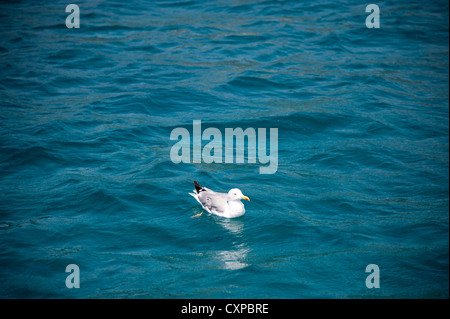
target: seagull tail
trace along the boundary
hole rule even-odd
[[[202,205],[203,208],[203,205],[200,201],[198,197],[198,194],[194,193],[189,193],[189,195],[193,196],[196,200],[196,201]],[[193,190],[194,192],[197,190]]]
[[[195,190],[194,188],[193,193],[188,193],[192,196],[203,206],[203,205],[200,201],[198,197],[198,196],[200,192],[206,190],[202,187],[201,187],[197,181],[194,181]]]
[[[194,193],[187,193],[192,196],[196,199],[199,200],[197,199],[198,195],[199,194]]]

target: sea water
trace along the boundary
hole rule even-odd
[[[0,298],[449,298],[449,90],[448,1],[378,1],[380,28],[366,24],[368,3],[357,1],[254,1],[250,0],[212,1],[72,1],[79,7],[79,28],[66,26],[68,1],[22,1],[0,5]],[[169,153],[176,142],[169,137],[176,127],[192,131],[192,121],[201,121],[203,129],[215,128],[224,135],[226,128],[277,128],[278,168],[273,174],[260,174],[260,163],[173,162]],[[207,214],[191,219],[203,209],[188,193],[193,190],[192,180],[221,193],[237,186],[249,199],[244,217],[229,220]],[[66,284],[68,265],[78,266],[79,289]],[[370,284],[379,279],[379,288]]]

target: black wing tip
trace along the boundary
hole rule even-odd
[[[195,188],[197,192],[198,194],[199,192],[204,190],[199,184],[197,181],[194,181]]]

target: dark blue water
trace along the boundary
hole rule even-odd
[[[449,298],[449,82],[448,1],[379,1],[381,28],[367,29],[365,6],[359,1],[128,1],[76,1],[80,8],[80,29],[65,26],[67,1],[31,1],[0,4],[0,298]],[[259,174],[259,163],[173,163],[169,153],[176,141],[169,140],[171,130],[183,126],[192,134],[192,120],[202,120],[202,130],[212,126],[224,134],[226,128],[278,128],[278,168],[275,174]],[[246,216],[230,220],[208,215],[190,218],[202,209],[188,193],[193,190],[192,179],[220,192],[237,186],[252,200],[246,204]],[[66,265],[75,263],[80,269],[80,289],[66,287]],[[366,268],[371,263],[380,268],[380,288],[366,288]]]

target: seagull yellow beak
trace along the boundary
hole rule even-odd
[[[246,196],[244,196],[240,198],[248,201],[250,201],[250,199]]]

